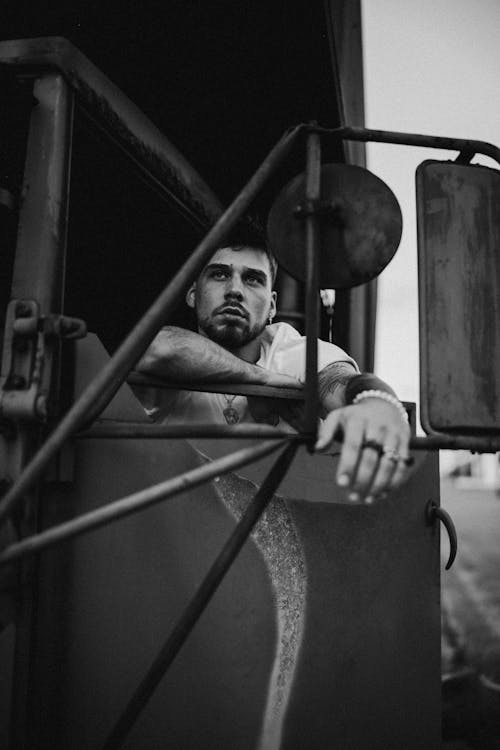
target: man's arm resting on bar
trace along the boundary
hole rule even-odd
[[[220,383],[245,383],[259,385],[290,387],[302,387],[299,381],[287,375],[270,371],[241,359],[206,337],[194,332],[172,326],[162,328],[134,369],[144,374],[176,382],[197,383],[207,382]]]
[[[389,394],[397,402],[393,390],[374,375],[357,373],[349,362],[335,362],[324,368],[318,375],[318,383],[322,421],[318,434],[317,451],[327,451],[332,445],[336,436],[342,436],[343,441],[336,481],[348,490],[352,499],[371,498],[402,484],[406,477],[404,460],[408,457],[409,428],[396,405],[376,396],[362,399],[360,403],[348,403],[356,394],[373,390]],[[297,387],[301,384],[290,376],[269,371],[239,358],[209,339],[191,331],[169,326],[160,331],[136,367],[141,373],[178,382],[190,382],[247,383],[278,386]],[[257,416],[262,399],[249,398],[249,405],[256,421],[265,421],[270,409],[276,411],[293,426],[300,429],[301,404],[267,400]],[[385,454],[365,445],[368,441],[385,449]],[[388,451],[398,455],[402,459],[396,462],[386,458]]]

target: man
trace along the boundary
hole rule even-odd
[[[239,383],[294,387],[300,386],[305,380],[305,339],[292,327],[284,323],[272,324],[276,311],[276,292],[272,290],[277,264],[263,244],[231,244],[217,250],[187,293],[186,302],[196,313],[198,333],[168,326],[160,331],[136,367],[142,373],[176,382],[193,383]],[[406,477],[410,431],[404,410],[391,388],[373,375],[360,374],[354,361],[338,347],[319,340],[318,347],[319,392],[322,414],[315,451],[328,451],[339,434],[343,435],[342,448],[337,473],[337,484],[347,489],[350,501],[363,500],[368,503],[401,484]],[[262,408],[263,400],[253,401],[244,397],[194,392],[160,391],[153,398],[149,410],[158,420],[166,422],[230,423],[256,421],[297,425],[297,413],[288,402],[274,403],[271,410]]]

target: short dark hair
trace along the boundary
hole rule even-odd
[[[247,219],[240,222],[235,229],[230,232],[219,246],[218,249],[225,247],[229,247],[236,251],[249,248],[263,252],[267,257],[269,262],[271,273],[271,282],[273,286],[276,279],[278,265],[277,260],[270,250],[266,240],[265,233],[258,220],[252,219]]]

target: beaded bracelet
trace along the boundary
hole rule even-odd
[[[407,413],[404,407],[396,397],[388,393],[381,390],[366,390],[357,394],[352,401],[352,404],[356,404],[368,398],[378,398],[386,401],[396,407],[402,419],[407,422],[409,421]]]

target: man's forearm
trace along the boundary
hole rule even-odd
[[[351,379],[357,375],[355,368],[348,362],[334,362],[326,367],[318,373],[318,391],[322,416],[346,404],[345,395],[346,388]]]
[[[197,383],[209,382],[216,383],[245,383],[261,385],[280,385],[287,386],[300,385],[291,378],[270,371],[241,359],[209,339],[197,333],[176,327],[168,326],[159,332],[142,358],[137,364],[135,369],[145,374],[176,382]]]

